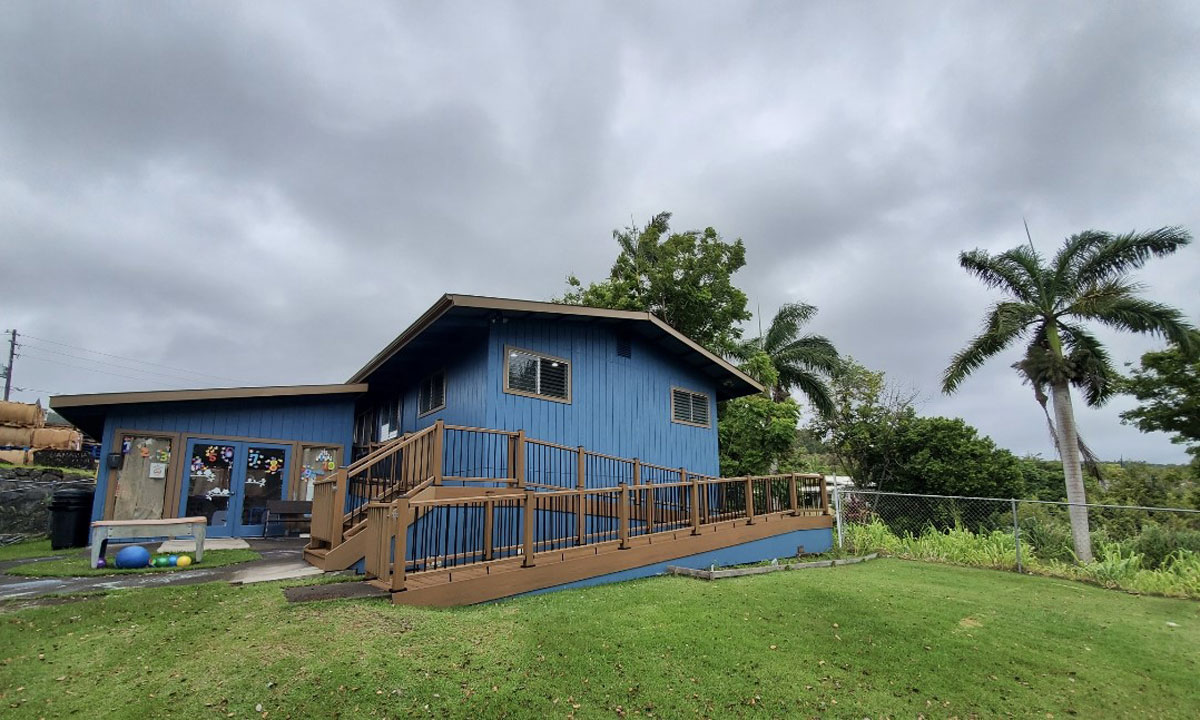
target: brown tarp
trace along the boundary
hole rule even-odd
[[[62,428],[40,428],[32,431],[32,438],[30,444],[34,449],[45,449],[78,450],[81,446],[81,435],[77,430]]]
[[[31,446],[33,434],[35,430],[31,428],[15,427],[0,425],[0,446],[14,446],[25,448]]]
[[[13,402],[0,401],[0,424],[6,424],[27,427],[40,428],[44,426],[44,413],[39,404],[29,404]]]
[[[29,459],[29,453],[24,450],[0,450],[0,462],[4,462],[16,465],[25,465]]]

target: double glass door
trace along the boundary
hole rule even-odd
[[[198,439],[190,439],[186,449],[185,491],[181,495],[180,513],[184,516],[205,516],[208,520],[208,534],[214,536],[245,536],[262,534],[267,501],[286,498],[290,446],[264,443]]]

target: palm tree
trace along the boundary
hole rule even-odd
[[[760,353],[766,354],[779,377],[769,389],[773,400],[780,403],[794,391],[798,389],[819,412],[826,415],[832,411],[833,405],[825,378],[836,374],[841,365],[837,350],[826,337],[814,335],[801,335],[802,328],[817,312],[817,307],[803,303],[788,303],[779,308],[765,335],[740,342],[732,354],[737,360],[746,361]]]
[[[1053,404],[1057,445],[1062,459],[1076,558],[1085,563],[1092,558],[1078,437],[1070,390],[1072,384],[1081,391],[1088,405],[1099,407],[1116,391],[1117,374],[1101,342],[1084,325],[1093,321],[1117,330],[1161,335],[1192,352],[1192,329],[1178,309],[1139,297],[1142,286],[1129,280],[1130,272],[1143,266],[1150,257],[1168,255],[1192,241],[1189,233],[1177,226],[1147,232],[1119,235],[1091,230],[1069,237],[1048,263],[1029,243],[993,256],[979,249],[959,254],[960,265],[993,289],[1000,289],[1009,297],[993,306],[985,317],[982,332],[953,358],[943,377],[943,392],[952,394],[966,377],[990,358],[1024,337],[1029,338],[1025,355],[1017,365],[1018,372],[1042,394],[1048,387]]]

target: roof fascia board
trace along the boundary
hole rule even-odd
[[[702,356],[721,367],[760,392],[764,392],[765,388],[757,381],[727,361],[711,352],[669,325],[651,313],[647,313],[650,322],[672,336],[679,340]]]
[[[644,311],[614,310],[584,306],[470,295],[446,294],[398,337],[353,376],[347,382],[361,382],[383,363],[452,308],[456,307],[515,312],[542,313],[571,316],[625,320],[647,321],[659,329],[750,386],[759,392],[765,391],[762,385],[727,361],[709,351],[651,313]]]
[[[445,293],[441,298],[414,322],[350,378],[347,383],[360,383],[375,370],[405,345],[421,333],[455,305],[454,296]]]
[[[340,384],[224,388],[85,394],[52,396],[49,403],[51,408],[71,408],[106,405],[248,398],[287,397],[338,394],[355,394],[367,392],[368,384]]]

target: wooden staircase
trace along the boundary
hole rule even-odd
[[[823,476],[796,474],[721,479],[527,438],[524,433],[444,425],[441,421],[420,432],[391,442],[318,484],[314,490],[312,540],[303,555],[307,561],[325,570],[341,570],[362,563],[369,583],[390,593],[393,602],[424,605],[454,605],[476,603],[645,566],[797,531],[832,527]]]

